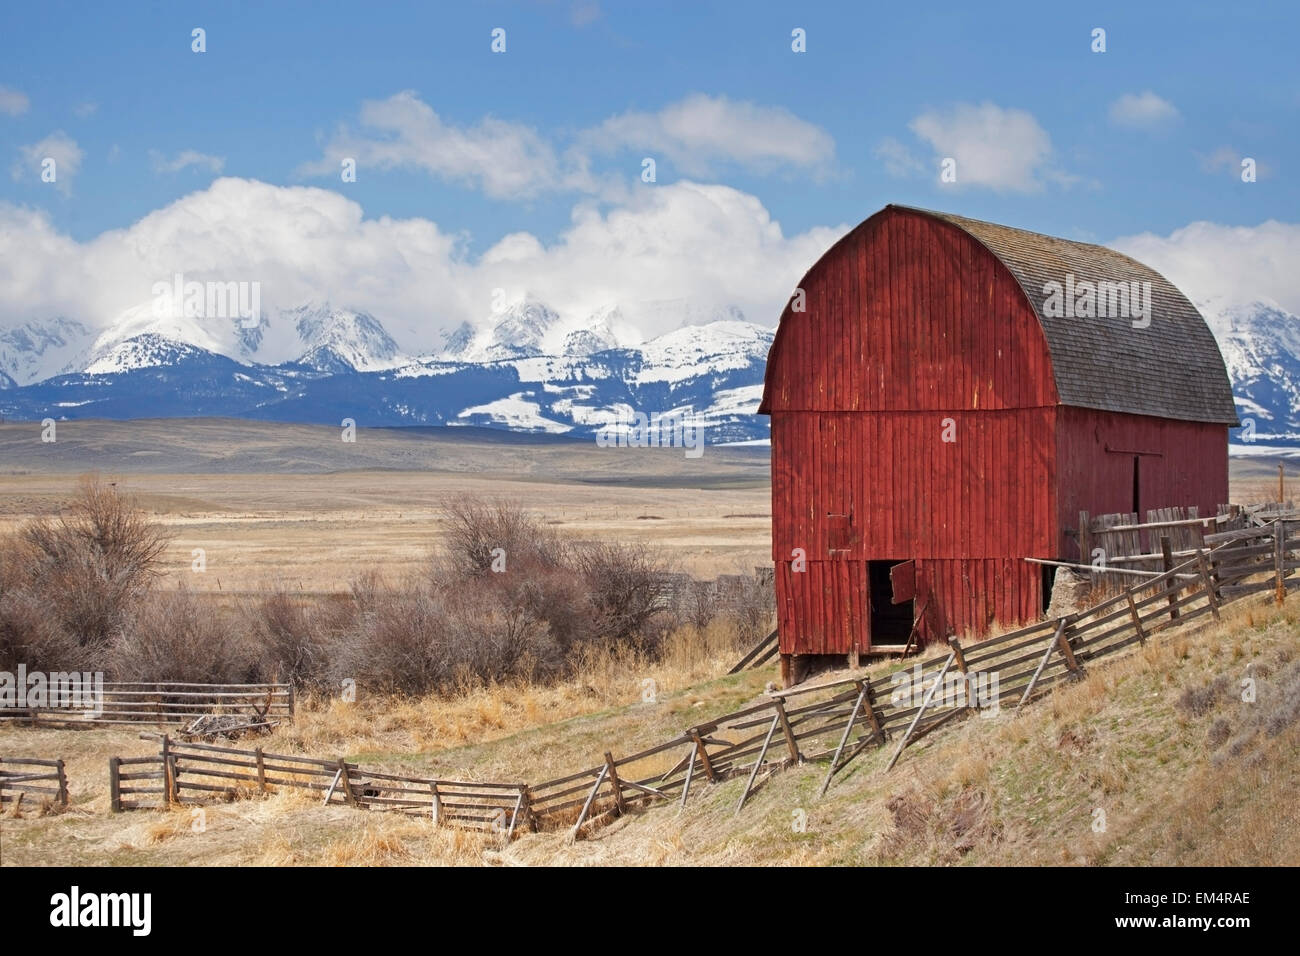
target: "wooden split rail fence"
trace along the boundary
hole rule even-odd
[[[68,803],[68,789],[64,763],[63,759],[53,759],[6,757],[0,759],[0,804],[7,802],[20,802],[29,794],[65,807]]]
[[[113,812],[188,803],[205,803],[271,793],[284,789],[300,789],[322,794],[322,804],[349,805],[369,809],[395,810],[429,815],[435,822],[468,827],[497,828],[509,834],[523,817],[526,800],[524,785],[447,780],[366,769],[353,762],[267,752],[262,748],[244,749],[175,740],[166,735],[141,735],[160,742],[159,754],[132,758],[109,758],[110,804]]]
[[[140,723],[162,725],[186,723],[203,714],[236,714],[248,717],[252,728],[292,717],[294,709],[293,685],[280,683],[248,684],[220,684],[157,682],[104,682],[101,687],[83,688],[77,706],[11,707],[0,708],[0,719],[51,727],[74,727]],[[93,693],[96,703],[93,712],[87,710],[86,695]]]
[[[653,801],[677,801],[683,808],[694,785],[744,778],[735,806],[737,814],[765,781],[785,768],[817,760],[826,764],[821,794],[857,755],[870,746],[893,748],[885,768],[892,768],[906,748],[954,719],[1021,706],[1061,682],[1078,679],[1091,662],[1144,642],[1160,631],[1208,615],[1218,619],[1223,602],[1272,589],[1278,602],[1300,582],[1300,521],[1204,535],[1205,545],[1188,559],[1089,608],[965,646],[953,638],[945,652],[875,678],[859,677],[770,693],[759,703],[692,727],[668,741],[617,759],[609,750],[592,767],[540,784],[451,781],[374,771],[349,763],[177,742],[164,737],[160,756],[134,759],[157,775],[133,774],[132,779],[163,780],[157,792],[173,802],[298,786],[325,792],[325,801],[426,814],[445,824],[490,827],[511,836],[520,825],[533,829],[567,826],[575,839],[600,821]],[[114,809],[128,807],[126,786],[114,783]],[[114,781],[126,780],[127,759],[114,758]]]

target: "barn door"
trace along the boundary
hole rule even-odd
[[[915,587],[915,567],[912,561],[875,560],[867,562],[869,583],[870,642],[872,647],[905,644],[909,637],[913,622]]]

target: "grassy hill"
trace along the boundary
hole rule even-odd
[[[840,774],[824,799],[816,799],[826,765],[810,764],[777,775],[736,815],[743,780],[696,786],[684,812],[666,803],[615,821],[574,845],[563,832],[525,834],[506,848],[497,836],[433,829],[428,821],[320,805],[298,793],[207,807],[200,833],[191,809],[108,815],[105,757],[154,751],[132,731],[0,730],[0,753],[67,757],[74,803],[67,812],[0,819],[0,863],[401,864],[557,864],[703,865],[824,864],[1276,865],[1300,862],[1300,824],[1289,810],[1300,782],[1300,600],[1280,609],[1252,598],[1229,607],[1221,624],[1171,630],[1131,654],[1093,665],[1086,679],[1058,690],[1015,715],[1009,710],[948,726],[908,750],[892,772],[882,771],[889,750],[868,750]],[[581,681],[553,688],[488,688],[447,701],[318,703],[263,745],[485,779],[537,779],[594,763],[605,748],[623,752],[657,742],[702,719],[734,709],[761,693],[769,672],[708,679],[726,663],[726,648],[649,665],[597,661]],[[640,702],[646,678],[661,689],[655,704]],[[1243,700],[1243,679],[1254,680],[1253,700]]]

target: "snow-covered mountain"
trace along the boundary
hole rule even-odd
[[[348,417],[369,425],[476,425],[586,437],[643,413],[650,416],[682,411],[705,423],[710,442],[766,439],[767,421],[755,415],[772,331],[744,321],[735,309],[706,324],[685,326],[642,344],[626,344],[635,334],[619,308],[611,306],[571,322],[537,299],[526,298],[501,309],[484,328],[463,327],[449,336],[441,353],[417,358],[406,357],[378,319],[366,313],[315,305],[277,312],[249,330],[237,324],[132,313],[90,342],[85,363],[56,376],[0,391],[0,414],[9,419],[84,417],[128,418],[160,415],[222,415],[287,421],[332,422]]]
[[[297,362],[322,371],[337,372],[350,371],[373,371],[394,366],[408,360],[380,322],[368,313],[326,308],[304,307],[280,314],[291,321],[304,350],[297,356]]]
[[[682,303],[656,303],[627,310],[611,305],[585,316],[565,318],[536,298],[526,297],[501,308],[481,327],[467,325],[448,335],[440,352],[418,357],[406,356],[378,318],[365,312],[315,303],[266,315],[251,329],[241,322],[163,317],[133,309],[98,336],[76,321],[61,317],[0,332],[0,414],[9,419],[218,415],[304,422],[336,421],[348,416],[368,425],[440,424],[478,425],[557,434],[589,435],[635,416],[686,409],[709,422],[711,442],[766,439],[767,419],[755,415],[773,331],[746,321],[739,310],[694,308]],[[1209,300],[1198,303],[1221,347],[1243,421],[1249,420],[1257,443],[1300,445],[1300,318],[1270,301],[1235,303]],[[649,319],[664,326],[672,308],[676,317],[705,319],[640,343],[635,328]]]
[[[31,321],[11,329],[0,329],[0,388],[26,385],[58,375],[84,368],[91,352],[94,335],[90,329],[75,320],[59,317],[43,322]]]
[[[380,322],[368,313],[332,307],[329,303],[316,303],[251,317],[213,317],[186,315],[181,309],[158,314],[151,302],[128,309],[82,349],[84,363],[72,362],[45,374],[41,378],[76,370],[104,373],[125,370],[134,359],[150,364],[159,364],[153,351],[160,340],[195,348],[248,364],[301,364],[324,371],[370,371],[392,367],[408,360]],[[0,371],[9,371],[4,354],[0,352]]]
[[[567,321],[547,305],[534,297],[527,296],[494,312],[486,326],[476,328],[466,322],[449,335],[439,356],[444,361],[485,362],[549,355],[585,355],[616,347],[631,340],[618,306],[606,306],[579,322]]]
[[[1270,301],[1231,303],[1210,300],[1197,303],[1216,337],[1231,380],[1240,419],[1253,422],[1255,441],[1288,444],[1300,442],[1300,318]]]

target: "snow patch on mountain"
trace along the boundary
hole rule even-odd
[[[392,368],[407,361],[394,340],[379,321],[367,313],[326,307],[319,308],[303,307],[281,313],[283,319],[292,323],[304,350],[297,358],[298,362],[322,371],[335,372],[344,370],[369,371]]]
[[[54,376],[79,370],[84,366],[91,349],[94,333],[80,322],[67,318],[59,317],[45,321],[31,321],[12,328],[0,330],[0,388],[27,385]]]
[[[494,401],[462,410],[457,417],[467,424],[494,424],[521,431],[561,434],[572,431],[572,426],[541,415],[541,404],[526,398],[533,393],[519,392]]]
[[[186,359],[202,355],[204,350],[188,344],[172,340],[156,333],[147,333],[116,344],[98,353],[95,359],[83,370],[89,375],[111,375],[139,369],[178,365]]]
[[[649,341],[641,348],[642,366],[637,376],[638,384],[654,382],[679,382],[700,374],[704,371],[720,372],[741,369],[755,362],[764,363],[774,335],[772,330],[741,320],[729,319],[714,322],[704,326],[690,326],[676,330]]]
[[[1206,300],[1197,303],[1218,342],[1229,376],[1240,416],[1252,419],[1259,438],[1300,439],[1300,318],[1271,301],[1229,302],[1221,300]]]

